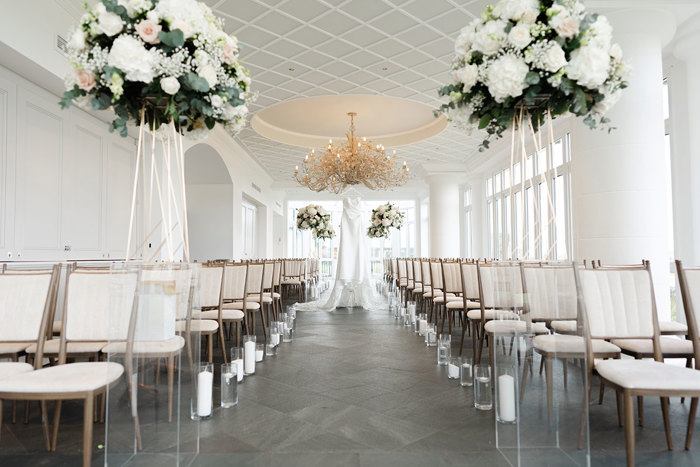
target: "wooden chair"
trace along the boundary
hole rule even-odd
[[[263,333],[266,337],[266,329],[268,320],[266,320],[266,311],[268,318],[273,300],[270,296],[266,294],[266,290],[272,289],[272,275],[274,271],[274,264],[270,261],[260,261],[258,262],[248,262],[247,285],[247,297],[248,303],[255,303],[259,305],[258,309],[248,308],[248,312],[252,313],[253,321],[252,333],[255,334],[256,324],[256,320],[255,313],[259,312],[263,327]]]
[[[462,328],[460,344],[460,355],[462,354],[465,335],[465,332],[471,329],[473,321],[480,318],[480,315],[474,315],[472,311],[480,313],[478,277],[476,262],[465,260],[466,261],[459,260],[459,273],[463,294],[462,292],[461,301],[449,301],[446,307],[460,311],[460,320]],[[471,331],[472,339],[477,339],[476,330]],[[471,318],[468,313],[472,313]]]
[[[587,398],[590,398],[591,380],[594,368],[606,386],[617,390],[618,402],[623,408],[618,414],[619,423],[625,430],[627,465],[631,467],[635,462],[635,431],[633,397],[650,396],[660,398],[668,449],[672,451],[672,442],[669,415],[669,397],[700,397],[700,372],[694,369],[675,366],[663,363],[659,334],[659,329],[651,274],[648,261],[643,268],[604,268],[580,270],[575,267],[579,306],[583,311],[583,321],[586,343],[588,378]],[[593,339],[647,339],[653,342],[654,360],[616,359],[595,360],[593,350]]]
[[[222,302],[224,263],[211,263],[200,268],[199,275],[199,298],[200,312],[193,313],[190,324],[191,328],[190,331],[199,333],[207,338],[207,354],[209,363],[213,362],[213,337],[218,332],[223,343],[223,322],[219,323],[219,309]],[[181,334],[186,332],[187,321],[184,319],[179,319],[176,323],[176,331]],[[203,316],[201,312],[208,312],[215,311],[215,317],[204,317],[214,315],[214,313],[210,313]],[[226,351],[222,348],[222,357],[226,360]]]
[[[120,331],[119,327],[123,323],[122,312],[128,317],[133,309],[137,278],[135,273],[118,277],[125,286],[120,293],[110,297],[111,286],[117,279],[116,273],[73,272],[67,278],[64,300],[69,302],[64,315],[59,350],[58,365],[41,369],[46,329],[41,329],[35,360],[35,370],[0,380],[0,400],[39,400],[42,406],[42,418],[46,417],[45,402],[51,400],[55,401],[52,439],[48,440],[48,425],[44,423],[48,450],[56,450],[62,400],[84,400],[83,429],[83,467],[91,466],[93,432],[93,415],[95,398],[104,394],[108,388],[116,383],[124,371],[123,365],[113,362],[90,362],[66,363],[68,341],[96,337],[100,340],[114,330]],[[48,313],[44,313],[42,325],[48,327]],[[107,307],[95,306],[106,302],[111,304]],[[105,308],[112,311],[110,315],[105,315]]]

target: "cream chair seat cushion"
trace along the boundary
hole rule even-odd
[[[191,332],[212,333],[217,331],[219,326],[217,320],[207,319],[192,319],[191,321],[190,328]],[[180,320],[176,322],[176,332],[186,332],[186,321]]]
[[[281,296],[280,294],[276,292],[272,292],[271,296],[273,297],[271,298],[277,299],[281,298]],[[265,295],[269,297],[270,296],[270,292],[266,292]]]
[[[445,302],[445,298],[442,294],[438,294],[438,296],[434,297],[433,300],[434,302],[439,304]],[[462,297],[458,297],[452,294],[448,294],[447,298],[447,302],[454,301],[462,301]]]
[[[513,311],[507,310],[496,310],[490,309],[485,311],[485,320],[504,319],[518,319],[519,315]],[[468,310],[467,317],[472,320],[481,320],[481,308],[476,308],[478,309]]]
[[[438,297],[443,296],[443,292],[442,291],[438,289],[434,290],[430,289],[432,290],[429,292],[424,293],[424,298],[433,298],[431,297],[436,296]],[[453,297],[456,296],[452,293],[448,293],[447,296],[449,297]]]
[[[226,309],[243,310],[243,305],[244,305],[242,301],[238,302],[234,302],[228,303],[223,304],[223,308]],[[260,304],[254,301],[250,301],[246,300],[246,305],[245,303],[246,310],[250,311],[252,310],[256,310],[260,308]]]
[[[659,330],[661,334],[680,334],[684,335],[688,333],[688,328],[686,324],[676,322],[668,321],[659,321]]]
[[[460,298],[461,299],[457,300],[448,301],[447,305],[446,305],[448,309],[463,309],[464,307],[464,301]],[[469,309],[473,309],[480,308],[480,303],[468,300],[467,301],[467,306]]]
[[[97,353],[101,351],[104,346],[109,343],[106,341],[96,341],[92,342],[68,342],[66,346],[66,354],[78,354]],[[45,341],[44,350],[44,355],[58,355],[60,348],[60,339],[50,339],[52,340]],[[33,344],[26,349],[27,354],[36,354],[37,344]]]
[[[3,343],[0,343],[0,355],[7,354],[15,354],[23,351],[28,348],[31,344],[30,343],[14,342],[7,342]]]
[[[551,335],[538,335],[533,338],[533,345],[536,350],[540,350],[549,353],[577,353],[583,355],[586,351],[584,338],[580,336],[553,334]],[[621,349],[617,346],[604,340],[598,339],[593,339],[592,342],[594,354],[601,354],[620,353]]]
[[[122,365],[114,362],[80,362],[53,366],[23,373],[4,379],[0,380],[0,393],[14,392],[29,393],[76,393],[95,390],[110,384],[117,380],[123,373],[124,369]]]
[[[608,360],[596,360],[595,367],[601,377],[623,388],[640,390],[644,389],[664,391],[696,391],[700,390],[700,371],[690,368],[682,367],[650,360],[622,359],[612,359]]]
[[[0,380],[7,378],[14,375],[28,372],[32,372],[33,368],[31,364],[20,362],[0,362]]]
[[[485,325],[485,329],[487,333],[497,334],[520,333],[548,334],[549,330],[544,323],[531,323],[529,327],[527,321],[513,320],[490,320]]]
[[[301,281],[297,279],[284,279],[286,280],[282,280],[281,283],[283,285],[300,285],[301,283]]]
[[[662,354],[666,357],[677,355],[680,356],[692,356],[694,351],[692,341],[668,336],[664,336],[659,339]],[[637,353],[651,355],[653,354],[653,343],[651,339],[613,339],[611,342],[618,346],[623,350],[633,353]]]
[[[259,303],[259,299],[260,299],[259,295],[250,295],[247,300],[252,302]],[[263,298],[263,303],[267,304],[272,303],[273,299],[268,295],[263,295],[262,300]]]
[[[554,320],[549,324],[555,332],[563,333],[567,334],[576,333],[577,331],[577,320]]]
[[[221,309],[222,320],[240,320],[244,319],[244,315],[243,311],[235,309]],[[209,310],[198,313],[193,313],[193,319],[206,320],[218,320],[219,313],[218,310]]]
[[[147,356],[152,355],[156,356],[170,354],[178,352],[185,346],[185,339],[181,336],[176,336],[168,340],[158,341],[134,341],[133,353],[142,356]],[[103,348],[103,353],[108,354],[125,354],[126,350],[126,342],[114,342],[107,345]]]

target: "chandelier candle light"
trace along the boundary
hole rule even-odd
[[[356,136],[355,131],[354,118],[358,113],[349,112],[350,120],[350,127],[347,133],[347,143],[340,145],[334,145],[331,139],[325,151],[318,156],[313,149],[310,154],[306,155],[303,164],[303,174],[300,174],[299,167],[295,167],[294,177],[299,184],[317,192],[328,190],[337,194],[341,193],[350,185],[364,184],[368,188],[372,190],[384,190],[404,185],[409,178],[410,170],[405,162],[399,167],[396,162],[396,150],[391,154],[387,154],[383,145],[379,144],[375,145],[364,137]]]

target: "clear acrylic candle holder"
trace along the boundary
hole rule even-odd
[[[418,327],[419,331],[418,332],[420,336],[425,336],[426,331],[428,322],[427,321],[427,315],[424,313],[420,313],[418,321],[419,325]]]
[[[517,402],[516,393],[516,375],[514,365],[497,365],[496,369],[495,386],[496,408],[497,406],[496,417],[498,422],[506,424],[514,424],[516,421],[516,408]]]
[[[415,322],[416,318],[416,302],[414,301],[409,301],[407,305],[407,313],[409,314],[411,321],[411,323]]]
[[[491,384],[491,369],[490,364],[478,364],[474,366],[474,405],[477,410],[492,410],[493,406]]]
[[[267,343],[266,346],[266,357],[273,357],[277,355],[277,351],[278,347],[275,345],[271,343]]]
[[[236,376],[239,383],[243,380],[244,374],[244,370],[243,347],[232,347],[230,351],[231,353],[231,363],[236,364],[237,368]]]
[[[426,336],[425,340],[427,348],[428,347],[435,347],[437,344],[437,336],[434,324],[430,323],[432,324],[429,324],[426,332]]]
[[[460,377],[461,357],[452,357],[447,365],[447,373],[448,379],[458,380]]]
[[[280,337],[279,326],[278,322],[273,321],[268,329],[267,334],[269,337],[269,344],[275,346],[279,345],[280,341]]]
[[[461,386],[465,387],[473,385],[473,366],[472,357],[462,357],[460,371],[460,382]]]
[[[291,343],[293,339],[293,329],[285,324],[282,335],[282,341],[285,343]]]
[[[213,409],[213,388],[214,366],[212,363],[200,363],[196,369],[196,396],[191,398],[191,418],[194,420],[208,419],[212,417]]]
[[[255,355],[255,359],[256,363],[259,363],[263,361],[265,353],[265,343],[256,343]]]
[[[447,365],[451,357],[451,335],[447,334],[440,334],[438,339],[437,348],[437,361],[438,365],[442,366]]]
[[[243,345],[244,375],[251,375],[255,373],[255,367],[256,361],[255,357],[256,351],[256,335],[244,335],[243,338]]]
[[[238,404],[237,379],[238,365],[233,362],[221,364],[220,406],[226,408],[231,408]]]
[[[411,318],[409,313],[405,313],[403,316],[403,323],[404,327],[408,327],[412,326]]]

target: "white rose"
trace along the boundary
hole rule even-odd
[[[511,29],[508,35],[508,40],[512,45],[518,49],[522,49],[526,47],[532,40],[529,29],[529,26],[527,25],[518,24]]]
[[[613,30],[608,20],[605,16],[599,15],[594,23],[590,27],[589,32],[593,35],[588,45],[591,45],[608,50],[612,40],[612,34]]]
[[[374,227],[375,226],[379,226],[381,224],[381,220],[375,218],[373,222]]]
[[[610,58],[607,51],[591,45],[588,45],[575,50],[571,54],[571,59],[564,69],[570,79],[576,80],[579,85],[589,88],[596,88],[605,82],[607,78],[610,64]]]
[[[478,78],[478,66],[468,64],[461,68],[453,71],[453,78],[457,81],[463,85],[463,92],[467,93],[476,83]]]
[[[501,47],[502,42],[504,41],[506,36],[504,28],[505,30],[506,23],[501,20],[497,20],[493,21],[490,21],[483,25],[481,29],[476,34],[472,48],[486,55],[491,55],[497,52]]]
[[[167,77],[161,79],[160,84],[162,90],[166,93],[170,95],[174,95],[178,92],[180,88],[180,84],[177,78],[171,76]]]
[[[543,54],[541,60],[545,70],[554,73],[567,64],[565,53],[559,44],[553,41],[550,41],[551,45]]]
[[[223,100],[221,96],[217,95],[212,95],[210,99],[211,103],[211,105],[215,108],[220,108],[223,104]]]
[[[218,82],[217,73],[213,66],[209,65],[205,65],[199,69],[198,75],[206,80],[210,87],[213,88]]]
[[[621,90],[618,89],[614,92],[606,96],[599,102],[594,105],[592,109],[593,112],[600,115],[605,115],[619,100],[621,96]]]
[[[194,33],[193,28],[187,22],[180,20],[176,20],[170,23],[170,30],[177,29],[181,30],[185,39],[192,37]]]
[[[391,220],[387,219],[382,220],[382,226],[387,227],[391,225]]]
[[[116,14],[109,12],[105,11],[100,13],[98,20],[98,26],[101,31],[108,36],[113,36],[117,34],[122,31],[124,24],[120,16]]]
[[[610,47],[609,52],[610,55],[616,63],[620,63],[622,60],[623,56],[623,52],[619,44],[615,43]]]
[[[498,12],[501,18],[506,19],[511,19],[516,21],[520,20],[523,15],[527,14],[528,16],[532,16],[533,12],[537,12],[539,9],[539,0],[501,0],[496,6],[495,8]]]
[[[154,74],[153,68],[157,56],[145,49],[143,42],[130,35],[122,35],[115,39],[107,58],[108,64],[121,70],[125,73],[126,80],[133,81],[139,81],[149,83],[153,80]]]
[[[460,57],[464,57],[472,45],[475,37],[475,31],[478,24],[480,24],[480,19],[474,19],[470,24],[462,29],[455,43],[455,54]]]
[[[487,71],[486,82],[490,93],[499,104],[504,101],[509,97],[515,97],[520,96],[527,85],[524,80],[529,70],[527,64],[520,58],[510,55],[503,55],[493,62]]]
[[[307,221],[303,221],[301,225],[302,225],[302,228],[306,228],[308,227],[308,223]]]
[[[83,30],[79,27],[72,33],[68,42],[68,48],[74,51],[79,51],[83,49],[86,45],[85,40],[85,35]]]
[[[532,10],[528,10],[522,15],[520,19],[520,23],[525,24],[534,24],[536,21],[538,17],[540,12],[539,9],[534,9]]]
[[[381,214],[382,214],[386,211],[386,207],[385,205],[381,205],[377,208],[377,212]]]
[[[311,216],[315,216],[317,214],[317,210],[314,208],[312,207],[308,209],[308,211]]]

